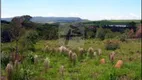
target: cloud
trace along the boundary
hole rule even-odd
[[[104,20],[102,19],[113,20],[128,19],[141,19],[141,17],[132,13],[127,14],[129,15],[118,15],[112,16],[114,15],[109,15],[99,16],[99,19]]]
[[[47,16],[55,16],[53,17],[58,16],[56,14],[52,13],[47,13]]]
[[[138,18],[139,16],[133,13],[128,14],[133,17],[134,17]]]
[[[69,16],[74,17],[79,17],[80,16],[79,13],[71,12],[69,15]]]

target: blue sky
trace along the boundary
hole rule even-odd
[[[141,0],[1,0],[1,16],[2,18],[9,17],[19,16],[23,15],[40,16],[46,17],[50,16],[61,17],[80,17],[85,19],[94,20],[111,19],[140,19],[141,17]]]

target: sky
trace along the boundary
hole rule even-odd
[[[79,17],[84,19],[95,20],[100,20],[109,19],[107,20],[116,19],[141,19],[141,0],[1,0],[1,17],[4,18],[12,17],[17,16],[27,15],[34,16],[51,17]]]

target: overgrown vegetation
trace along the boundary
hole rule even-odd
[[[136,28],[134,21],[129,23],[130,28],[121,28],[120,27],[118,31],[115,27],[111,28],[104,28],[104,24],[110,24],[110,22],[104,21],[101,22],[83,23],[84,31],[84,44],[78,48],[74,48],[69,46],[64,45],[60,45],[58,41],[58,29],[60,25],[59,23],[48,24],[34,23],[30,21],[31,17],[29,15],[13,18],[12,22],[8,23],[2,23],[2,37],[1,35],[2,40],[1,51],[2,49],[1,58],[2,65],[1,69],[2,77],[6,78],[10,74],[11,79],[16,80],[63,80],[119,80],[141,80],[141,41],[139,40],[141,33],[141,27],[137,28],[137,30],[132,30]],[[114,66],[119,61],[123,61],[123,65],[121,62],[121,67],[118,63],[119,69]],[[68,24],[75,28],[75,26],[69,23]],[[114,53],[112,57],[112,53]]]
[[[107,40],[105,43],[105,49],[110,50],[115,50],[120,48],[120,42],[117,40]]]

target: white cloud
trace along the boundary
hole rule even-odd
[[[56,14],[52,13],[47,13],[47,16],[52,17],[58,16]]]
[[[112,16],[108,15],[110,16],[105,15],[103,16],[99,16],[99,18],[97,19],[101,20],[99,19],[104,20],[105,19],[109,20],[113,20],[126,19],[141,19],[141,17],[132,13],[131,13],[127,15],[117,15],[113,16],[112,14]]]
[[[74,17],[79,17],[80,16],[79,13],[71,12],[69,15],[69,16]]]
[[[129,13],[129,15],[135,18],[138,18],[139,16],[133,13]]]

